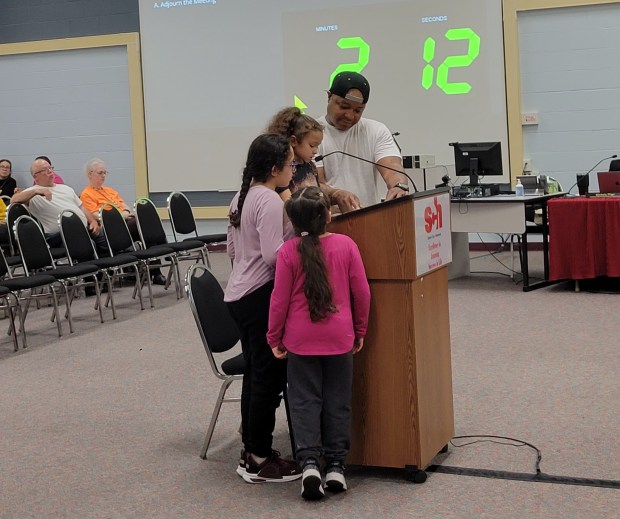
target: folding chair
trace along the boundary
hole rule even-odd
[[[21,306],[21,301],[25,300],[29,303],[30,299],[41,295],[50,296],[52,300],[57,323],[59,322],[58,314],[57,299],[53,287],[56,282],[55,278],[46,274],[32,275],[28,277],[24,277],[12,278],[11,272],[5,258],[4,252],[0,249],[0,297],[6,301],[7,308],[9,312],[10,324],[9,333],[12,334],[14,347],[14,351],[18,351],[19,347],[14,321],[15,317],[15,310],[16,308],[19,316],[23,348],[27,348],[27,343],[25,327],[25,319],[27,314],[28,306],[24,311]],[[50,291],[49,294],[34,294],[35,289],[48,287]],[[61,331],[59,327],[59,336],[61,335]],[[27,291],[28,295],[24,295]]]
[[[207,245],[227,241],[227,233],[203,235],[198,235],[197,228],[191,204],[185,194],[181,192],[172,192],[167,199],[167,207],[174,238],[178,242],[182,237],[183,241],[196,239],[201,241]],[[207,247],[207,265],[211,268],[210,260]],[[193,235],[185,238],[180,235]]]
[[[185,285],[190,306],[211,368],[216,377],[222,381],[202,449],[200,454],[201,458],[205,459],[223,402],[240,402],[240,397],[226,397],[226,392],[233,382],[242,380],[245,367],[245,362],[241,353],[222,362],[216,360],[215,355],[229,352],[241,340],[241,334],[224,301],[224,293],[220,284],[205,265],[194,264],[188,269]],[[290,435],[292,452],[295,453],[295,446],[290,418],[287,394],[285,389],[283,396]]]
[[[206,244],[199,240],[194,239],[181,242],[168,242],[164,228],[156,207],[150,199],[142,197],[136,200],[134,207],[142,243],[147,247],[164,245],[173,249],[175,253],[174,257],[175,280],[177,288],[177,297],[182,297],[182,291],[180,287],[181,276],[179,266],[179,261],[202,261],[203,264],[207,264],[207,259]]]
[[[7,208],[6,218],[9,232],[9,241],[11,257],[17,257],[17,263],[21,263],[21,258],[18,258],[19,252],[14,232],[14,225],[16,220],[21,216],[26,215],[30,216],[30,213],[26,205],[19,203],[9,204]],[[11,263],[7,257],[7,261],[11,267]]]
[[[155,307],[154,306],[150,275],[150,269],[159,268],[161,260],[169,261],[171,269],[174,265],[174,252],[172,248],[163,246],[152,247],[143,249],[138,249],[135,244],[125,221],[119,209],[114,205],[110,203],[104,203],[100,209],[99,214],[105,233],[110,255],[113,257],[123,253],[127,253],[135,257],[140,261],[142,266],[141,273],[141,282],[146,282],[147,284],[151,308]]]
[[[24,269],[27,277],[35,273],[42,272],[51,276],[63,287],[66,299],[66,316],[69,323],[70,333],[74,332],[71,311],[71,304],[76,286],[84,283],[84,279],[92,277],[96,293],[96,304],[99,310],[100,320],[103,324],[104,321],[100,298],[100,290],[97,275],[99,269],[94,265],[89,264],[66,266],[57,266],[51,254],[42,230],[34,219],[29,216],[20,216],[15,223],[14,230],[21,256]],[[60,336],[62,334],[59,316],[56,317]],[[72,289],[69,294],[69,285]]]
[[[81,264],[88,264],[96,266],[105,278],[108,289],[106,305],[110,304],[112,311],[113,319],[117,319],[113,295],[113,282],[116,277],[126,275],[122,269],[129,268],[133,269],[135,277],[135,288],[139,298],[141,309],[144,309],[138,266],[140,262],[136,257],[129,254],[121,254],[111,257],[99,258],[87,228],[76,213],[70,210],[65,210],[59,216],[59,226],[63,242],[65,246],[70,265]]]
[[[19,258],[19,249],[15,237],[14,228],[16,220],[21,216],[31,216],[35,222],[39,223],[36,218],[32,215],[25,204],[17,203],[7,206],[7,222],[9,233],[9,239],[11,250],[11,257],[7,259],[7,263],[12,267],[21,263],[21,258]],[[66,250],[62,247],[53,247],[49,249],[54,260],[58,260],[66,258]]]

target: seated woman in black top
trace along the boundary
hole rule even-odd
[[[11,176],[12,170],[12,164],[10,160],[6,159],[0,159],[0,195],[12,197],[15,191],[16,187],[16,183],[15,179]]]

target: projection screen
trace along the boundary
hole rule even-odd
[[[311,116],[323,116],[331,77],[340,70],[356,70],[368,77],[372,91],[364,116],[382,121],[395,133],[404,155],[433,155],[437,164],[454,165],[452,142],[502,141],[505,182],[509,179],[501,6],[500,0],[471,0],[467,2],[440,0],[393,1],[317,0],[311,3],[288,0],[185,0],[159,2],[140,0],[141,41],[150,192],[237,190],[248,145],[280,107],[296,104]],[[419,183],[419,172],[413,173]]]

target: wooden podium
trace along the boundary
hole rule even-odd
[[[437,214],[432,212],[432,203],[443,202],[443,229],[450,250],[450,203],[446,188],[419,193],[334,217],[328,230],[350,236],[357,244],[361,252],[371,290],[371,304],[369,326],[363,349],[355,358],[351,447],[348,462],[353,465],[407,469],[415,473],[414,480],[427,477],[423,470],[436,454],[446,447],[454,432],[448,290],[448,261],[435,268],[420,267],[417,257],[420,245],[426,247],[424,241],[440,234],[420,236],[420,212],[418,206],[426,210],[429,221],[437,227]]]

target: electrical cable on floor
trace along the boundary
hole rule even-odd
[[[509,271],[514,274],[521,274],[521,272],[516,271],[512,269],[499,260],[495,255],[499,250],[494,252],[489,248],[488,244],[484,241],[479,233],[476,234],[480,240],[480,244],[481,242],[487,250],[489,255],[502,266]],[[480,273],[484,273],[499,274],[509,277],[511,275],[500,272],[489,272],[475,271],[471,271],[472,274]],[[515,279],[515,284],[519,283]],[[505,245],[504,241],[501,246]],[[477,257],[482,257],[481,255]]]
[[[488,442],[517,447],[527,446],[536,452],[535,473],[524,473],[483,469],[437,465],[431,465],[425,470],[429,472],[480,477],[529,482],[535,482],[596,487],[603,488],[620,489],[620,480],[614,480],[576,477],[570,476],[561,476],[546,474],[541,471],[542,452],[534,445],[519,439],[492,435],[467,435],[453,437],[449,444],[459,448],[478,443]],[[478,440],[456,445],[453,440],[464,439],[477,439]],[[496,440],[507,440],[514,443],[508,443]]]
[[[534,450],[537,455],[535,466],[536,473],[538,474],[541,472],[540,465],[542,458],[542,452],[535,446],[525,441],[509,437],[490,435],[465,435],[463,436],[454,436],[450,442],[453,446],[458,448],[474,444],[487,442],[518,447],[522,447],[526,446]],[[481,439],[458,445],[452,440],[465,439],[473,439],[476,438],[483,438]],[[515,443],[500,442],[496,440],[508,440]]]
[[[504,251],[507,244],[506,240],[501,233],[494,233],[499,237],[502,242],[494,249],[496,250],[491,251],[485,246],[487,249],[487,252],[470,258],[471,261],[482,258],[494,255]]]

